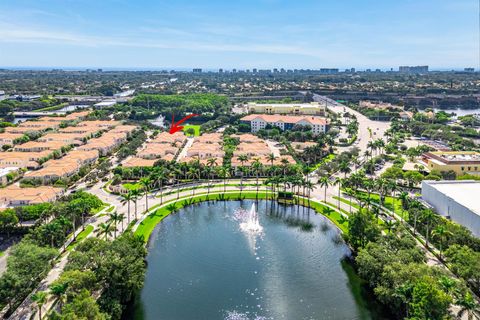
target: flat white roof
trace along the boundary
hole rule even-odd
[[[475,181],[471,180],[466,180],[462,181],[456,180],[458,181],[423,181],[427,184],[434,188],[441,193],[474,212],[480,216],[480,182]]]

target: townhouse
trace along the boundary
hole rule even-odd
[[[30,169],[35,169],[39,167],[39,160],[46,157],[52,153],[50,151],[32,152],[13,152],[0,152],[0,168],[13,167],[25,168]]]
[[[60,150],[62,147],[66,147],[70,144],[62,141],[47,141],[43,142],[37,141],[30,141],[19,145],[16,145],[13,150],[15,151],[22,152],[36,152],[47,151],[47,150],[52,152],[56,150]]]
[[[8,145],[13,146],[15,140],[23,137],[23,134],[19,133],[0,133],[0,147],[4,145]]]
[[[11,207],[38,204],[46,202],[51,202],[55,201],[61,197],[64,193],[63,189],[46,186],[41,186],[33,188],[21,188],[15,185],[11,185],[3,189],[0,195],[0,206],[5,207]]]
[[[73,150],[61,159],[55,160],[50,160],[44,163],[41,169],[34,171],[30,171],[25,174],[25,179],[38,179],[45,183],[54,180],[67,178],[79,172],[80,168],[86,165],[95,163],[99,156],[99,152],[96,150],[85,151],[77,150]]]

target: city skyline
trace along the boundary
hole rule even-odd
[[[479,38],[478,31],[478,2],[470,0],[454,1],[403,1],[399,3],[388,1],[364,1],[360,3],[351,0],[340,3],[332,1],[302,1],[294,4],[279,0],[263,0],[228,3],[217,1],[199,4],[186,0],[174,4],[148,0],[137,1],[109,0],[100,3],[89,0],[79,1],[33,0],[9,1],[0,4],[2,15],[0,23],[0,64],[4,67],[36,67],[138,69],[189,69],[193,68],[214,69],[259,69],[278,68],[293,69],[344,68],[397,70],[400,65],[429,65],[431,70],[445,70],[478,67]]]

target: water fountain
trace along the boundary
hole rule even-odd
[[[263,229],[259,222],[258,214],[255,207],[255,204],[252,204],[250,211],[248,211],[243,220],[244,221],[240,223],[240,228],[244,231],[250,232],[253,233],[258,233],[262,232]]]

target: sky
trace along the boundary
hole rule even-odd
[[[479,0],[171,0],[0,0],[0,67],[58,67],[149,68],[186,68],[223,69],[270,68],[319,68],[324,67],[397,69],[401,65],[428,65],[433,69],[446,69],[470,67],[479,68]]]

